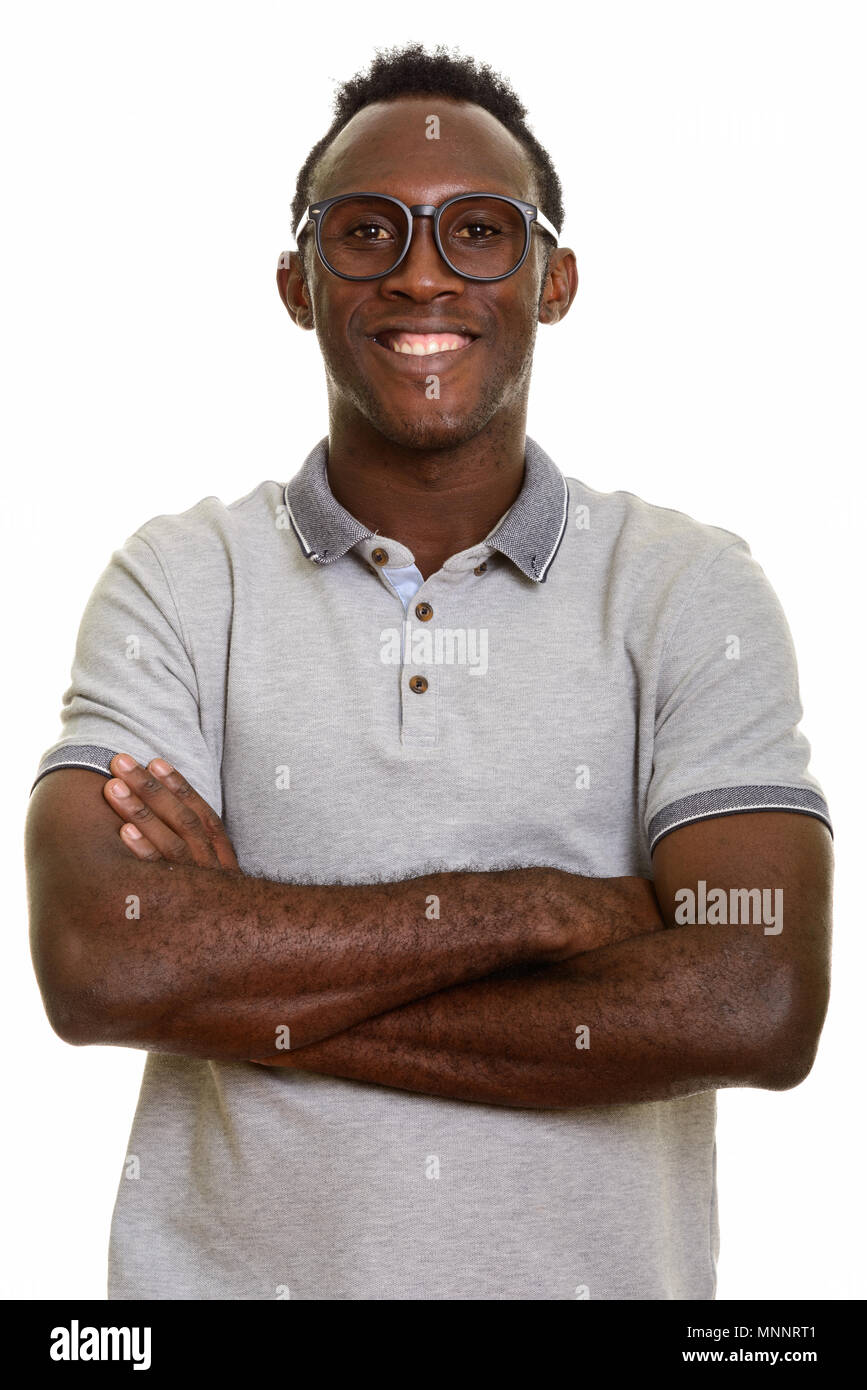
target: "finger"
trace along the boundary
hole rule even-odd
[[[219,862],[199,819],[191,809],[182,805],[157,779],[135,762],[133,768],[125,769],[118,765],[118,754],[109,765],[116,776],[105,787],[105,795],[115,812],[124,820],[135,825],[171,863],[193,863],[212,868]]]
[[[135,825],[126,823],[120,827],[119,835],[123,843],[139,860],[155,860],[164,858],[160,852],[138,829]]]
[[[153,759],[148,765],[148,771],[167,787],[181,804],[190,806],[199,819],[219,861],[225,868],[239,870],[238,862],[233,847],[220,817],[198,792],[193,788],[180,772],[162,759]]]
[[[123,779],[117,778],[108,782],[104,789],[104,797],[115,812],[128,825],[133,825],[158,856],[175,863],[196,863],[195,853],[184,839],[171,830],[142,799],[133,793]],[[131,849],[134,844],[134,837],[127,839],[122,826],[120,833]]]

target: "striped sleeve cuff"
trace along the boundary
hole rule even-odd
[[[41,779],[50,772],[63,768],[81,768],[101,772],[108,778],[113,777],[109,765],[118,750],[96,745],[83,744],[79,745],[70,744],[55,750],[47,755],[39,765],[36,777],[30,789],[30,794]]]
[[[690,795],[677,800],[664,807],[653,816],[647,829],[651,853],[662,838],[672,831],[691,822],[745,812],[782,810],[802,813],[816,817],[825,823],[833,838],[833,830],[827,805],[823,797],[809,788],[763,784],[713,789]]]

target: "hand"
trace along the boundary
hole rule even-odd
[[[219,816],[176,770],[163,760],[154,758],[145,770],[132,758],[133,767],[124,770],[118,759],[132,755],[116,754],[109,765],[114,775],[102,790],[109,805],[124,822],[119,831],[122,842],[141,860],[165,859],[174,864],[193,864],[222,871],[236,877],[242,876],[234,850]],[[126,787],[128,795],[119,794]],[[140,831],[138,838],[130,832]]]

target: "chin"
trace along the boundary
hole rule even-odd
[[[480,431],[472,426],[467,418],[458,420],[425,420],[390,422],[378,426],[381,433],[392,442],[406,448],[422,450],[442,450],[455,447],[465,442]]]
[[[478,435],[496,412],[497,403],[479,401],[472,410],[460,415],[450,412],[427,413],[414,418],[405,415],[395,416],[383,408],[365,411],[371,424],[389,441],[403,448],[419,450],[446,450],[460,446]]]

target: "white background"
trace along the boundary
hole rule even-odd
[[[863,1112],[864,818],[856,814],[855,781],[863,776],[863,595],[865,430],[864,6],[844,3],[607,3],[544,7],[356,5],[89,3],[7,9],[0,44],[2,123],[3,526],[6,736],[3,1105],[4,1288],[6,1298],[104,1297],[107,1234],[144,1056],[135,1050],[68,1047],[51,1033],[29,962],[22,844],[28,794],[40,755],[56,739],[80,613],[111,552],[152,515],[182,511],[208,494],[233,502],[267,477],[284,482],[327,429],[323,373],[314,335],[297,332],[279,302],[274,278],[298,168],[330,121],[333,86],[368,64],[375,47],[413,39],[458,46],[511,79],[565,185],[565,240],[578,254],[580,292],[566,322],[540,330],[528,429],[566,472],[601,490],[624,489],[745,536],[780,598],[798,650],[805,730],[835,824],[837,872],[834,994],[817,1064],[793,1092],[720,1092],[719,1171],[722,1235],[718,1297],[864,1298]]]

